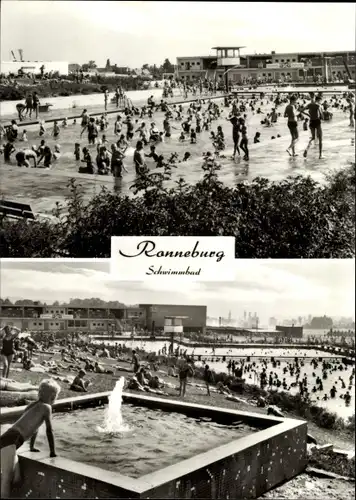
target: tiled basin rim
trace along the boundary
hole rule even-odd
[[[188,459],[136,479],[102,469],[59,457],[49,458],[47,452],[35,454],[28,452],[20,453],[19,460],[23,482],[14,492],[14,497],[21,498],[224,498],[256,498],[278,484],[295,476],[305,468],[307,461],[306,439],[307,433],[307,423],[299,420],[285,419],[229,409],[192,404],[178,401],[133,394],[123,393],[124,402],[166,411],[180,412],[190,416],[207,416],[220,421],[240,420],[261,430]],[[108,399],[109,392],[59,400],[53,407],[56,412],[105,404]],[[23,408],[11,408],[1,410],[0,423],[10,422],[17,419]]]

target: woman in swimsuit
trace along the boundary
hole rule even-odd
[[[10,365],[12,361],[13,357],[15,353],[14,345],[14,341],[19,334],[20,334],[21,330],[16,327],[11,327],[7,325],[1,329],[4,333],[2,333],[2,345],[1,354],[3,361],[3,378],[9,378]]]

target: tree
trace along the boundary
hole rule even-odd
[[[94,62],[96,61],[90,60],[88,64],[89,69],[93,69],[97,67],[96,63]]]
[[[170,63],[169,59],[167,58],[166,58],[162,66],[163,71],[166,73],[174,73],[174,65]]]
[[[232,187],[227,186],[220,181],[218,174],[221,167],[215,160],[202,165],[203,177],[196,185],[189,185],[181,178],[170,188],[166,186],[176,166],[166,162],[158,171],[143,170],[131,187],[134,197],[111,192],[104,188],[87,202],[80,185],[73,179],[69,182],[70,193],[64,205],[58,205],[53,212],[54,221],[18,221],[4,217],[0,222],[0,251],[3,257],[41,257],[110,258],[111,236],[143,236],[147,234],[161,236],[177,235],[182,236],[235,236],[235,258],[353,258],[355,253],[355,165],[343,169],[321,184],[306,176],[291,177],[279,182],[272,182],[264,178],[257,178],[247,184],[239,183]]]
[[[60,306],[60,305],[59,301],[54,301],[52,305],[55,306]]]
[[[13,304],[10,300],[9,298],[1,299],[0,297],[0,305],[13,305]]]

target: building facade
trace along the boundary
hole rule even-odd
[[[197,81],[200,79],[209,78],[207,79],[217,78],[221,78],[225,70],[217,68],[217,57],[213,56],[199,56],[197,57],[177,57],[177,63],[176,76],[180,79],[189,82]]]
[[[285,337],[298,338],[302,338],[303,336],[303,326],[293,326],[295,325],[289,326],[280,326],[278,325],[274,328],[276,328],[276,332],[280,332],[281,335]]]
[[[232,57],[228,54],[222,58],[221,48],[217,48],[217,56],[183,57],[177,57],[177,68],[178,78],[187,81],[193,81],[203,77],[221,79],[226,70],[225,66],[229,65],[232,67],[228,71],[229,81],[234,84],[245,83],[249,81],[255,81],[286,82],[291,81],[296,82],[325,80],[331,82],[344,81],[348,79],[355,80],[356,51],[322,52],[308,52],[280,53],[272,52],[268,54],[250,54],[242,55],[237,58]]]
[[[205,332],[207,313],[206,306],[144,304],[133,307],[113,308],[88,308],[68,306],[45,306],[41,305],[21,306],[2,304],[0,308],[0,327],[8,325],[32,331],[78,331],[101,332],[147,330],[151,332],[164,328],[166,316],[184,316],[183,331]]]

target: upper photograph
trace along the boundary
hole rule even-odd
[[[110,258],[111,236],[235,236],[235,258],[353,258],[355,254],[355,30],[356,6],[352,3],[131,2],[103,1],[3,1],[1,12],[0,127],[0,253],[4,258]]]

